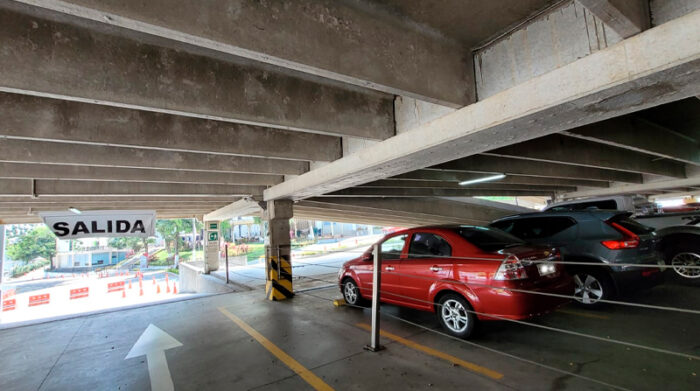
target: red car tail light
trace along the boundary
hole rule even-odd
[[[608,240],[600,242],[606,247],[612,250],[625,249],[636,248],[639,244],[639,237],[635,234],[617,223],[613,222],[608,222],[609,226],[610,225],[619,232],[623,234],[623,238],[618,240]]]
[[[525,269],[523,265],[519,259],[514,255],[509,255],[502,263],[499,267],[494,277],[495,280],[513,280],[524,279],[528,277]]]

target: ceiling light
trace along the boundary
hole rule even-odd
[[[464,186],[483,182],[494,181],[502,179],[506,177],[506,175],[504,174],[496,174],[498,175],[494,175],[480,178],[476,179],[459,182],[459,185]]]
[[[69,207],[69,211],[73,212],[75,214],[83,214],[81,213],[83,212],[78,209],[73,207]]]

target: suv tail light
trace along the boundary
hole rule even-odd
[[[528,277],[525,269],[523,265],[519,259],[514,255],[509,255],[502,263],[499,267],[494,277],[495,280],[513,280],[524,279]]]
[[[635,234],[629,230],[625,228],[619,224],[614,222],[605,222],[608,224],[614,228],[614,229],[623,234],[623,238],[618,240],[608,240],[600,242],[610,250],[627,249],[634,248],[638,247],[639,243],[639,237]]]

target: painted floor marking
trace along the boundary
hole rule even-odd
[[[604,320],[608,320],[610,319],[608,316],[589,313],[575,311],[565,310],[557,310],[556,312],[572,315],[584,317],[588,318]]]
[[[438,350],[417,343],[386,331],[380,329],[380,335],[400,343],[408,347],[447,361],[464,368],[496,380],[503,378],[503,374],[485,367],[466,361]],[[364,323],[357,323],[356,326],[366,330],[371,331],[371,325]]]
[[[294,359],[242,320],[224,308],[218,307],[219,311],[235,323],[242,329],[257,341],[271,353],[297,374],[316,390],[329,391],[334,391],[334,389],[317,376]]]

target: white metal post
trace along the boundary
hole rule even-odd
[[[380,244],[375,244],[373,250],[373,283],[372,306],[371,310],[372,316],[371,325],[372,327],[370,344],[364,347],[365,349],[374,352],[384,349],[384,347],[380,345],[379,341],[380,335],[380,297],[381,275],[381,268],[382,264],[380,248]]]

